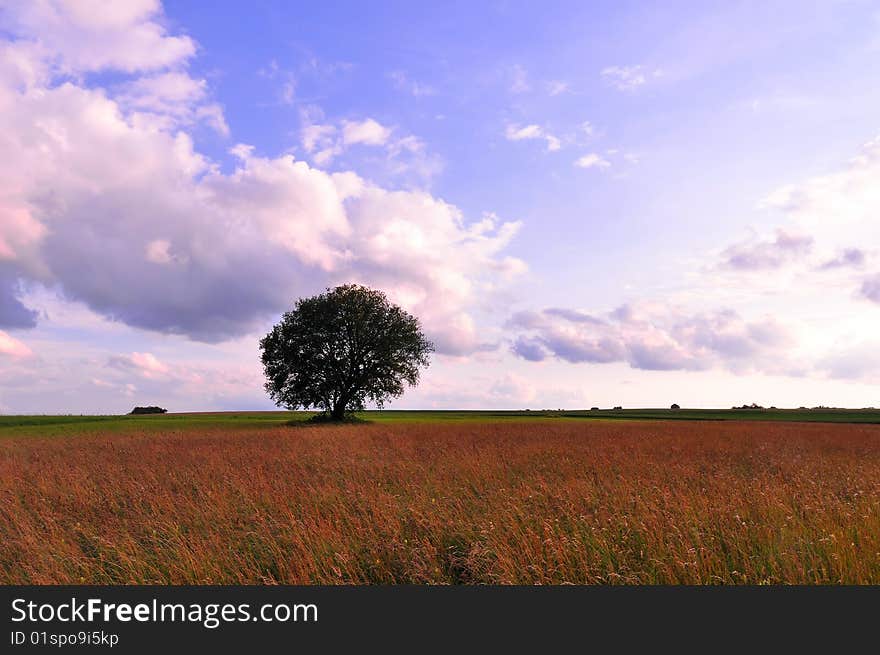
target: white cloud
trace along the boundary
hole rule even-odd
[[[557,137],[549,133],[543,128],[536,124],[521,126],[517,124],[508,124],[505,130],[505,136],[507,140],[514,141],[541,139],[545,141],[547,151],[558,151],[561,147],[561,140]]]
[[[632,66],[610,66],[601,70],[600,74],[606,81],[617,89],[623,91],[633,91],[644,85],[651,80],[659,77],[663,74],[658,68],[650,72],[640,65],[634,65]]]
[[[360,121],[343,121],[338,125],[313,121],[324,121],[323,113],[315,106],[301,113],[303,125],[300,131],[301,143],[313,162],[318,166],[326,167],[351,147],[357,145],[380,149],[385,159],[377,161],[375,156],[369,163],[374,174],[384,173],[398,180],[414,180],[420,183],[428,182],[443,169],[443,161],[437,156],[428,152],[425,142],[415,135],[397,136],[396,128],[382,125],[371,117]]]
[[[810,178],[803,182],[784,186],[771,193],[760,202],[759,209],[778,212],[799,231],[812,235],[818,247],[823,250],[825,261],[818,264],[819,269],[825,271],[859,270],[868,264],[870,251],[877,245],[877,218],[880,214],[880,136],[864,144],[858,154],[839,170]],[[876,277],[869,273],[861,279],[856,294],[880,303],[880,294],[877,290]]]
[[[352,121],[344,120],[342,123],[342,133],[343,143],[347,146],[358,144],[377,146],[384,145],[388,140],[391,135],[392,129],[382,125],[371,117],[361,121]]]
[[[88,88],[82,81],[50,75],[27,87],[0,66],[0,177],[5,181],[0,190],[0,312],[21,327],[34,319],[14,296],[17,279],[49,285],[98,314],[131,326],[213,342],[252,331],[290,307],[293,299],[337,283],[359,281],[382,289],[422,319],[439,352],[460,355],[489,347],[476,320],[476,310],[525,266],[503,253],[519,226],[487,216],[470,223],[455,206],[422,191],[389,191],[351,172],[331,174],[290,156],[263,157],[243,143],[229,150],[240,160],[231,173],[198,152],[185,129],[190,110],[210,101],[203,83],[183,76],[156,74],[169,60],[160,51],[153,63],[141,59],[138,69],[150,70],[110,89]],[[357,145],[378,148],[397,167],[411,166],[425,156],[425,144],[415,137],[394,135],[391,128],[369,118],[329,127],[317,122],[302,137],[317,162],[324,149]],[[20,52],[17,69],[49,69],[54,56],[37,23],[28,37],[46,47]],[[117,66],[106,57],[92,64],[102,69]],[[124,54],[119,69],[127,72],[134,64]],[[167,121],[147,118],[161,114]]]
[[[778,211],[800,229],[816,236],[821,242],[844,246],[861,241],[876,242],[876,219],[880,211],[880,136],[863,145],[858,155],[839,171],[810,178],[804,182],[784,186],[768,195],[759,205],[761,209]]]
[[[161,24],[162,8],[158,0],[136,0],[108,3],[101,0],[43,0],[32,2],[12,2],[4,6],[4,19],[13,33],[20,35],[14,46],[30,52],[29,63],[34,69],[53,70],[69,75],[109,69],[128,72],[154,71],[182,64],[196,53],[196,43],[187,36],[171,36]]]
[[[514,141],[528,139],[543,138],[543,130],[539,125],[533,124],[522,127],[516,124],[512,124],[507,126],[505,133],[506,139]]]
[[[575,166],[583,168],[592,168],[605,169],[611,166],[610,162],[597,153],[589,153],[578,158],[574,163]]]
[[[222,135],[229,135],[229,129],[221,108],[218,104],[207,101],[207,82],[202,79],[195,79],[181,71],[168,71],[148,77],[140,77],[124,85],[116,100],[123,109],[136,115],[137,120],[154,119],[161,122],[162,129],[172,129],[203,121]]]

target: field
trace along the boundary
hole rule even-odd
[[[880,583],[880,424],[878,411],[788,410],[743,413],[703,410],[611,412],[370,413],[371,424],[308,427],[296,423],[308,415],[275,412],[117,417],[0,417],[0,583],[344,584],[349,583],[651,584]]]

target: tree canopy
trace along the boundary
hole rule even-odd
[[[320,409],[335,419],[341,419],[345,413],[362,410],[368,400],[381,408],[387,400],[403,393],[405,383],[413,387],[418,382],[420,368],[428,365],[433,346],[422,333],[418,319],[390,302],[384,293],[359,285],[341,285],[315,296],[298,300],[294,309],[284,314],[281,320],[260,342],[262,362],[267,380],[265,388],[277,405],[293,409]]]

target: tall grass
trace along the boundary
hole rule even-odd
[[[193,429],[160,433],[86,434],[75,439],[10,438],[0,441],[0,583],[505,583],[880,583],[880,430],[877,426],[724,422],[544,422],[526,423],[400,424],[302,428],[278,427],[251,430]]]

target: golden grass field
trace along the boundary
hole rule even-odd
[[[206,427],[160,431],[89,432],[63,437],[22,436],[0,439],[0,583],[337,584],[413,583],[602,584],[880,583],[880,426],[814,423],[544,420],[528,422],[399,423],[308,427],[270,426],[234,430]]]

